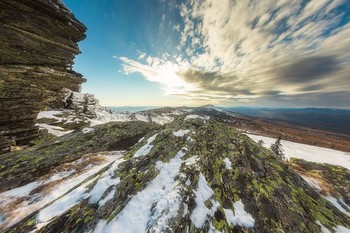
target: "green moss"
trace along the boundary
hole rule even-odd
[[[210,209],[214,206],[213,205],[210,199],[209,199],[205,201],[204,204],[208,209]]]
[[[215,227],[216,230],[223,232],[228,232],[228,227],[229,229],[227,222],[225,220],[221,220],[217,221],[215,218],[212,222],[214,227]]]
[[[84,223],[87,223],[93,220],[93,217],[92,216],[88,216],[84,218]]]
[[[94,210],[92,209],[90,209],[83,214],[88,215],[92,215],[94,212]]]
[[[31,219],[27,222],[27,226],[32,226],[36,224],[36,219],[34,218],[32,219]]]
[[[78,223],[82,222],[82,219],[80,218],[78,218],[75,223],[77,224]],[[85,222],[85,221],[84,220],[84,222]]]

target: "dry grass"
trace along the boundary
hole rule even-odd
[[[295,171],[300,175],[308,177],[317,181],[318,185],[320,186],[321,190],[319,190],[320,194],[324,195],[326,196],[331,195],[335,197],[339,197],[341,196],[336,189],[336,187],[330,183],[325,180],[318,172],[313,170],[307,171],[306,171],[302,168],[299,166],[295,164],[289,164],[289,167],[293,169]]]

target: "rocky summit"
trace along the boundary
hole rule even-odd
[[[81,75],[71,70],[74,56],[79,53],[77,42],[85,38],[86,29],[59,0],[1,0],[0,5],[0,108],[0,154],[9,150],[10,146],[26,144],[39,135],[39,127],[35,126],[35,120],[39,111],[46,109],[52,105],[57,105],[57,99],[62,88],[68,88],[74,91],[79,91],[81,83],[86,80]]]
[[[350,217],[322,196],[277,155],[230,127],[213,119],[183,115],[177,117],[173,122],[163,125],[138,121],[110,123],[75,131],[64,136],[46,140],[31,148],[2,155],[0,175],[1,199],[0,226],[4,232],[251,232],[345,232],[350,226]]]
[[[0,5],[0,233],[47,232],[129,233],[158,232],[223,233],[238,232],[267,233],[272,232],[305,233],[350,233],[350,178],[348,158],[343,152],[332,150],[330,154],[336,163],[330,164],[304,160],[299,157],[316,160],[309,152],[320,151],[328,155],[322,162],[330,162],[328,150],[284,141],[288,147],[283,155],[282,149],[272,151],[259,136],[249,134],[265,128],[251,120],[210,106],[194,108],[187,107],[155,109],[133,113],[127,112],[113,112],[101,106],[93,95],[80,93],[80,85],[86,80],[72,69],[74,56],[79,53],[77,42],[85,38],[86,29],[63,4],[60,0],[1,0]],[[280,138],[273,145],[282,146]],[[273,140],[265,135],[266,142]]]

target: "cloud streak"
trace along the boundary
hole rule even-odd
[[[226,105],[240,105],[244,104],[257,105],[281,104],[286,106],[301,103],[320,106],[338,102],[339,107],[350,107],[349,103],[344,102],[345,97],[350,99],[350,32],[350,4],[345,0],[313,0],[309,1],[297,0],[229,1],[206,0],[200,1],[190,0],[186,4],[182,3],[172,9],[179,12],[180,22],[173,20],[174,33],[179,33],[178,46],[178,53],[157,57],[148,56],[146,61],[126,58],[119,58],[124,62],[123,70],[127,73],[140,72],[147,80],[160,83],[169,95],[178,95],[198,101]]]

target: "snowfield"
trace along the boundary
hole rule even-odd
[[[350,170],[350,153],[339,151],[321,147],[308,145],[304,144],[281,140],[282,147],[284,155],[286,159],[292,158],[296,158],[303,159],[307,161],[315,162],[324,163],[341,166]],[[276,140],[276,138],[267,137],[263,136],[250,134],[245,134],[257,143],[260,139],[264,142],[263,147],[269,148]]]

